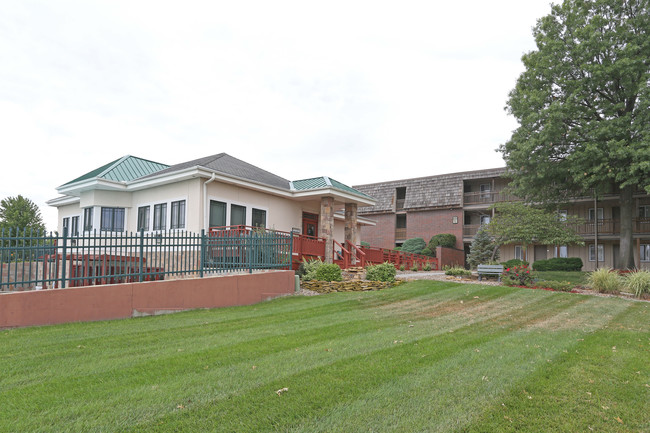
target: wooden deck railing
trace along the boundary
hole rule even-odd
[[[433,270],[439,269],[437,258],[417,254],[375,247],[359,247],[346,240],[344,245],[333,239],[333,261],[345,269],[351,266],[358,266],[363,267],[374,264],[391,263],[397,268],[403,265],[406,270],[416,266],[421,270],[426,264],[430,264]],[[274,231],[293,237],[292,269],[297,270],[303,259],[325,259],[326,239],[319,237],[315,237],[294,233]],[[209,232],[210,236],[235,237],[261,229],[248,226],[226,226],[224,227],[210,227]]]

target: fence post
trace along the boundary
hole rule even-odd
[[[294,235],[293,228],[290,234],[289,250],[288,255],[288,259],[289,257],[288,264],[289,268],[287,269],[292,270],[293,268],[293,243]]]
[[[248,246],[246,249],[247,249],[247,260],[249,264],[249,273],[253,274],[252,273],[253,265],[252,263],[254,254],[253,250],[254,248],[253,235],[253,231],[251,230],[249,235],[247,236],[248,240],[247,242]]]
[[[64,226],[63,231],[63,236],[62,265],[61,284],[61,288],[65,288],[66,279],[67,263],[67,240],[68,228]]]
[[[206,242],[205,229],[201,229],[201,236],[200,257],[200,265],[199,274],[200,278],[203,278],[204,274],[205,257],[206,251]]]
[[[141,229],[139,238],[140,242],[139,249],[139,282],[142,282],[144,279],[143,271],[144,271],[143,267],[144,245],[144,231],[145,230]]]

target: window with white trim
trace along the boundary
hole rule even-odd
[[[639,207],[639,218],[650,218],[650,205],[642,205],[640,206]]]
[[[595,250],[595,245],[590,243],[589,248],[589,261],[596,261]],[[604,262],[604,245],[600,244],[598,244],[598,261],[600,262]]]
[[[594,209],[595,208],[590,208],[588,212],[588,220],[590,221],[594,221],[596,213]],[[604,215],[603,208],[597,208],[597,216],[598,220],[602,220],[604,219]]]
[[[252,221],[251,223],[253,227],[266,228],[266,211],[260,209],[252,208]]]
[[[139,231],[149,231],[150,217],[150,206],[142,206],[138,208],[138,212],[137,229]]]
[[[171,222],[170,229],[178,229],[185,228],[185,218],[186,200],[180,200],[171,202]]]
[[[154,205],[153,228],[153,230],[166,230],[167,203],[161,203]]]
[[[491,217],[488,215],[481,215],[480,218],[480,224],[482,225],[486,225],[490,223]]]
[[[650,244],[641,244],[640,247],[640,261],[643,262],[650,262]]]
[[[568,258],[568,248],[565,244],[565,246],[559,246],[555,252],[557,254],[556,257],[563,258]]]
[[[230,223],[231,226],[242,225],[246,225],[246,207],[238,205],[231,204],[231,208]]]
[[[516,245],[514,248],[514,257],[515,259],[524,260],[523,247],[520,245]]]
[[[84,208],[84,231],[91,231],[93,228],[93,208],[91,207],[87,207],[89,208]]]
[[[124,230],[124,224],[125,210],[124,208],[108,207],[101,207],[101,214],[100,229],[103,231],[120,232]]]

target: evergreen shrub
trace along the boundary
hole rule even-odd
[[[467,258],[467,261],[470,266],[475,269],[480,264],[487,264],[492,260],[492,255],[495,249],[496,245],[483,225],[478,231],[474,238],[470,247],[470,252]],[[494,260],[498,260],[499,256],[498,248],[494,256]]]
[[[575,258],[553,258],[545,260],[538,260],[533,263],[533,269],[537,271],[579,271],[583,268],[583,263],[581,259],[573,257]]]
[[[433,251],[428,247],[425,247],[420,253],[420,254],[431,257],[435,257],[435,255]]]
[[[526,265],[527,267],[529,264],[529,262],[519,259],[511,259],[500,264],[504,266],[504,268],[509,268]]]
[[[456,266],[454,267],[450,267],[445,270],[445,275],[454,276],[471,276],[472,272],[471,271],[461,267]]]
[[[309,260],[303,259],[303,260],[299,267],[298,272],[299,277],[304,281],[310,281],[316,279],[316,270],[324,263],[319,259],[315,259]]]
[[[417,254],[420,254],[427,245],[423,238],[418,237],[416,238],[412,238],[407,240],[402,244],[401,251]]]
[[[433,236],[428,243],[428,246],[433,252],[438,246],[450,248],[455,248],[456,244],[456,236],[452,234],[447,233],[438,234]]]

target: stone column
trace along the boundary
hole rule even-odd
[[[334,208],[333,210],[334,200],[332,197],[321,197],[320,222],[320,236],[325,238],[326,243],[325,248],[325,263],[333,263],[333,243],[334,221]]]
[[[357,204],[355,203],[345,203],[345,241],[348,241],[354,245],[358,246],[360,242],[358,229]],[[351,251],[352,257],[352,265],[356,265],[357,261],[356,250],[352,249]]]

